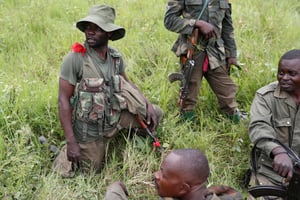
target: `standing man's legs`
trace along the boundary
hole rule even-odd
[[[188,84],[188,93],[186,98],[183,102],[183,104],[181,110],[184,113],[193,111],[195,107],[198,100],[198,96],[201,84],[202,77],[203,73],[202,71],[202,67],[206,53],[202,51],[201,52],[197,51],[194,56],[195,64],[191,77],[191,78]]]
[[[210,70],[204,75],[210,86],[216,95],[218,100],[219,105],[221,112],[230,116],[233,115],[238,105],[236,101],[236,97],[237,87],[228,74],[227,70],[226,70],[225,66],[222,66],[215,69],[211,70]]]

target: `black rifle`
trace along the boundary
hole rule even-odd
[[[188,88],[191,77],[194,67],[195,62],[193,58],[195,46],[197,45],[198,36],[199,30],[195,28],[192,35],[188,37],[189,46],[188,50],[187,55],[185,55],[181,56],[181,60],[182,68],[181,72],[175,72],[168,75],[168,78],[171,83],[175,81],[181,81],[180,95],[179,98],[178,102],[179,106],[182,106],[184,100],[187,96],[189,91],[188,92]]]
[[[253,197],[258,198],[256,197],[271,196],[276,196],[284,198],[286,200],[300,200],[300,160],[296,153],[295,152],[287,146],[281,142],[275,139],[271,138],[262,138],[257,141],[256,141],[251,153],[251,164],[253,171],[256,176],[257,172],[257,156],[259,152],[257,145],[260,141],[265,140],[274,142],[282,146],[286,151],[289,157],[294,161],[294,165],[293,176],[291,180],[288,185],[283,184],[283,185],[278,186],[270,185],[260,185],[249,188],[248,191]]]

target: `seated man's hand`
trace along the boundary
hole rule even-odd
[[[281,176],[284,177],[286,177],[286,182],[289,182],[291,179],[293,175],[293,164],[291,159],[288,155],[286,151],[281,147],[278,147],[273,150],[272,149],[273,156],[274,154],[273,165],[273,170]]]
[[[155,130],[158,124],[158,120],[156,115],[154,109],[153,105],[148,101],[147,104],[147,124],[150,130],[153,131]]]

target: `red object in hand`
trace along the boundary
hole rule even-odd
[[[160,147],[161,146],[159,141],[157,139],[153,142],[153,146],[156,147]]]
[[[83,45],[77,42],[73,44],[71,48],[73,51],[77,53],[81,53],[83,57],[84,55],[84,54],[87,50]]]
[[[159,141],[154,135],[148,128],[146,123],[138,116],[136,118],[139,124],[140,124],[142,128],[146,130],[149,136],[152,136],[150,137],[154,140],[153,145],[154,149],[157,147],[159,147],[160,150],[162,148],[160,143]]]

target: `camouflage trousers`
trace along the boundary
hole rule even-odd
[[[237,107],[237,103],[235,98],[237,90],[237,87],[228,74],[225,66],[221,66],[214,69],[210,69],[205,73],[203,73],[203,66],[204,60],[206,55],[205,52],[199,51],[201,52],[195,52],[194,58],[195,60],[195,65],[191,77],[189,84],[188,90],[189,92],[183,104],[182,109],[184,111],[190,111],[194,109],[198,100],[198,96],[203,76],[204,76],[213,91],[217,97],[220,110],[226,114],[232,115]]]
[[[101,170],[104,158],[106,147],[107,141],[114,136],[122,129],[137,128],[141,128],[140,124],[136,120],[136,116],[125,110],[121,112],[120,120],[116,128],[115,128],[104,136],[95,141],[87,143],[79,143],[80,150],[81,156],[81,162],[77,164],[70,162],[67,157],[67,145],[63,146],[59,154],[54,161],[52,165],[52,169],[56,172],[58,172],[61,176],[66,178],[70,178],[75,176],[75,172],[78,168],[82,172],[88,172],[92,170],[98,172]],[[159,122],[160,122],[163,116],[163,113],[160,107],[153,105],[155,113]]]

